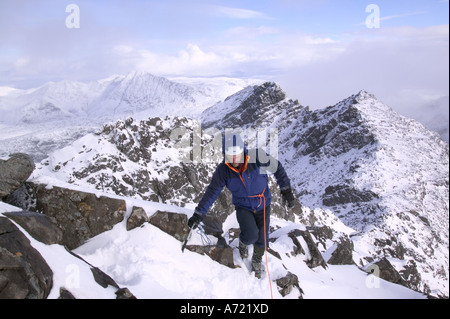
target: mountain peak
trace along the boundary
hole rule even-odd
[[[202,114],[202,126],[208,128],[208,127],[223,128],[241,128],[258,126],[263,127],[271,126],[274,120],[283,112],[291,112],[299,107],[298,101],[293,101],[287,98],[286,94],[276,82],[266,82],[260,85],[250,86],[239,92],[230,96],[224,101],[217,104],[205,110]]]

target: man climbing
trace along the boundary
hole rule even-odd
[[[219,196],[224,186],[228,188],[232,195],[232,202],[235,206],[237,219],[241,230],[239,238],[239,253],[243,259],[248,258],[248,245],[254,245],[254,250],[252,258],[252,270],[257,278],[261,278],[261,265],[262,257],[268,246],[268,234],[269,230],[271,195],[268,184],[268,177],[267,173],[270,166],[280,188],[283,200],[287,202],[290,209],[294,206],[295,200],[291,188],[290,181],[282,165],[274,158],[261,153],[261,150],[255,151],[255,159],[251,158],[239,134],[227,134],[223,140],[222,152],[225,158],[217,167],[211,181],[188,223],[189,227],[196,228],[206,215],[209,209]],[[268,161],[264,163],[260,162],[259,154],[265,156]]]

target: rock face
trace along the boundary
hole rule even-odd
[[[408,285],[399,273],[386,258],[380,260],[371,264],[365,269],[368,273],[385,280],[394,283],[406,286]]]
[[[107,230],[111,230],[114,225],[123,220],[126,209],[125,201],[103,196],[98,197],[94,194],[57,187],[49,189],[44,185],[33,185],[36,198],[36,210],[43,213],[52,219],[62,232],[62,239],[61,243],[70,249],[73,249],[81,245],[87,240]]]
[[[17,212],[12,212],[2,214],[6,216],[17,223],[22,227],[34,238],[39,241],[48,245],[59,244],[63,242],[63,233],[60,227],[59,227],[51,221],[50,217],[44,214],[34,212],[22,211]]]
[[[53,279],[53,272],[38,251],[31,246],[30,242],[26,236],[7,218],[0,216],[0,299],[42,299],[47,297],[52,287]]]
[[[157,227],[175,238],[180,241],[184,241],[184,240],[188,234],[189,230],[187,223],[188,220],[186,215],[169,212],[158,211],[149,218],[149,223]]]
[[[35,167],[34,161],[29,155],[20,153],[16,153],[11,155],[9,159],[5,161],[0,159],[0,199],[4,198],[20,187],[29,177],[33,171]]]

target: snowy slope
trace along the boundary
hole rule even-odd
[[[138,299],[202,299],[271,299],[271,292],[266,272],[261,280],[254,278],[245,267],[232,269],[213,261],[207,257],[187,250],[182,254],[180,242],[150,224],[146,224],[142,227],[126,231],[125,221],[116,225],[112,230],[102,233],[75,250],[76,253],[111,276],[122,287],[127,287]],[[289,257],[292,247],[292,242],[287,236],[287,231],[304,226],[280,220],[273,219],[272,223],[280,227],[273,248],[280,253],[282,261],[268,254],[268,266],[272,282],[272,292],[274,299],[282,298],[275,285],[275,280],[286,273],[286,266],[297,275],[305,299],[341,299],[350,298],[354,299],[379,298],[423,299],[425,296],[401,286],[387,282],[367,274],[355,266],[329,266],[326,270],[320,267],[309,269],[304,262],[304,256]],[[40,252],[54,272],[54,283],[49,298],[59,298],[60,287],[66,287],[77,299],[110,299],[115,298],[113,287],[102,288],[94,282],[89,266],[71,255],[61,245],[45,245],[28,236],[33,246]],[[135,205],[143,207],[149,215],[160,209],[191,215],[191,211],[179,207],[125,198],[128,207]],[[12,206],[0,202],[0,213],[15,210]],[[227,228],[236,227],[235,215],[230,217],[225,224]],[[297,299],[300,293],[294,290],[285,299]],[[196,243],[201,242],[199,235],[195,234],[189,242]],[[236,249],[233,257],[238,264],[240,259]],[[237,246],[234,241],[231,246]]]

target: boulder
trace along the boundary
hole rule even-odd
[[[285,276],[276,280],[277,285],[279,289],[278,290],[283,297],[284,297],[289,294],[294,290],[292,289],[298,289],[298,290],[300,294],[299,299],[302,299],[303,293],[303,292],[299,285],[298,277],[294,274],[293,274],[289,272]]]
[[[29,240],[8,218],[0,217],[0,299],[45,299],[50,292],[53,284],[53,272],[38,251],[32,247]]]
[[[71,249],[78,247],[84,243],[89,239],[105,231],[112,229],[114,225],[122,221],[124,217],[126,209],[126,204],[124,200],[117,199],[104,196],[97,197],[95,194],[64,188],[58,187],[47,188],[44,184],[32,184],[36,196],[36,210],[45,214],[61,229],[63,235],[62,244]]]
[[[354,245],[352,240],[347,237],[341,237],[337,243],[336,244],[336,248],[331,255],[327,262],[328,264],[337,265],[345,265],[354,264],[352,252],[353,252]]]
[[[133,206],[132,211],[132,212],[127,220],[126,228],[127,230],[128,231],[133,229],[139,227],[145,223],[148,222],[148,216],[144,209],[140,207],[137,207]]]
[[[0,159],[0,199],[4,198],[20,187],[22,183],[26,181],[34,170],[35,166],[33,159],[29,155],[21,153],[17,153],[10,155],[9,159],[5,161]]]
[[[222,264],[231,268],[235,268],[232,248],[227,245],[224,239],[220,235],[222,232],[220,223],[210,220],[208,230],[212,232],[212,234],[217,235],[219,239],[218,244],[213,246],[191,245],[187,245],[186,249],[203,255],[206,254],[212,259]],[[187,223],[188,220],[186,215],[170,212],[158,211],[149,218],[149,223],[157,227],[180,241],[184,241],[188,234],[189,230]]]
[[[385,280],[393,283],[402,285],[407,287],[407,284],[400,274],[392,265],[386,258],[382,258],[382,259],[369,265],[365,269],[366,272],[373,275]]]
[[[213,260],[217,262],[230,268],[236,268],[233,257],[233,252],[232,248],[228,246],[226,247],[211,246],[193,245],[186,245],[186,249],[198,253],[202,255],[206,254],[208,256]]]
[[[314,268],[318,266],[322,266],[325,270],[327,268],[327,264],[323,258],[321,253],[313,239],[309,231],[305,231],[297,229],[295,229],[288,234],[293,241],[296,247],[294,250],[294,255],[299,254],[305,254],[305,250],[308,249],[309,254],[310,258],[306,262],[309,268]],[[307,247],[302,247],[300,243],[296,237],[301,236],[306,243]]]
[[[60,228],[55,224],[51,220],[48,216],[39,213],[26,211],[19,211],[15,212],[2,213],[9,218],[14,221],[22,227],[35,239],[39,241],[48,245],[55,244],[59,244],[62,242],[63,234]]]
[[[184,240],[188,234],[189,230],[187,223],[188,220],[186,215],[169,212],[162,211],[158,211],[149,218],[149,223],[157,227],[175,238],[180,241],[184,241]]]

